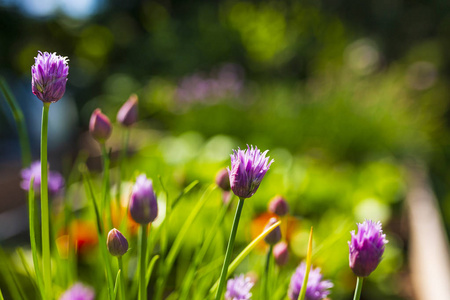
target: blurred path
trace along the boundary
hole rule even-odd
[[[409,257],[414,293],[417,300],[440,299],[450,299],[450,269],[449,246],[438,204],[429,183],[424,165],[414,165],[409,170],[409,184],[406,202],[407,202],[410,233]]]

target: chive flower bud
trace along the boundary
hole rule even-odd
[[[250,291],[254,284],[250,277],[246,277],[242,274],[240,275],[228,280],[227,285],[227,289],[225,295],[225,300],[247,300],[251,299],[252,295]]]
[[[131,125],[135,124],[138,118],[138,98],[136,94],[132,94],[129,98],[122,106],[119,110],[117,116],[117,121],[124,126],[127,127],[131,126]]]
[[[78,283],[75,284],[70,288],[63,293],[59,299],[60,300],[94,300],[95,296],[95,293],[93,289],[78,282]]]
[[[111,255],[116,256],[121,256],[125,254],[128,250],[128,242],[127,240],[120,231],[114,228],[108,233],[107,242],[107,248]]]
[[[280,227],[279,225],[269,233],[264,239],[266,243],[270,245],[274,245],[280,241],[281,239],[281,232]],[[264,229],[264,230],[268,230],[267,229],[278,221],[277,218],[271,218],[266,225]]]
[[[42,102],[52,103],[56,102],[62,98],[65,92],[68,73],[69,69],[68,62],[68,58],[52,53],[38,51],[38,55],[35,58],[35,64],[31,67],[32,81],[32,91]]]
[[[374,222],[370,220],[366,220],[362,223],[357,223],[359,233],[355,234],[355,230],[351,232],[351,241],[348,242],[349,248],[349,266],[357,277],[367,277],[373,272],[381,261],[385,246],[388,242],[385,234],[383,234],[381,222]]]
[[[287,202],[283,197],[278,195],[273,198],[272,199],[269,203],[268,210],[273,213],[281,217],[282,216],[286,215],[289,211],[289,207]]]
[[[313,269],[312,266],[308,278],[306,291],[305,300],[320,300],[326,298],[330,293],[329,289],[334,285],[328,280],[322,280],[322,275],[320,272],[320,268]],[[291,300],[297,300],[301,290],[306,270],[306,266],[305,262],[301,262],[301,263],[294,273],[291,279],[288,292],[288,295]]]
[[[156,196],[153,187],[152,181],[146,177],[147,176],[143,174],[139,176],[138,175],[135,185],[133,186],[132,193],[129,205],[130,214],[134,221],[140,224],[147,224],[154,221],[158,214],[158,208]]]
[[[234,153],[231,156],[231,171],[229,168],[228,170],[231,188],[235,195],[241,198],[249,198],[256,192],[259,187],[261,182],[273,161],[272,159],[269,163],[269,157],[265,157],[268,150],[262,153],[260,151],[257,147],[249,146],[246,150],[233,150]]]
[[[108,117],[102,113],[100,109],[96,108],[92,114],[90,119],[89,130],[93,138],[99,142],[104,142],[110,137],[112,130],[112,126],[110,121]]]
[[[288,246],[286,242],[281,242],[277,244],[276,244],[273,249],[273,257],[274,255],[275,262],[277,265],[282,266],[286,264],[288,262],[289,258],[289,253]]]
[[[215,181],[218,186],[224,191],[229,191],[230,189],[230,182],[227,169],[225,168],[223,169],[222,169],[216,174]]]

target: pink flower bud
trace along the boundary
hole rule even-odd
[[[117,115],[117,121],[123,125],[124,126],[128,127],[132,125],[137,122],[138,116],[138,98],[136,94],[132,94],[129,98],[122,106],[119,110],[118,114]]]
[[[110,137],[112,130],[112,126],[110,121],[108,117],[102,113],[100,109],[96,108],[92,114],[90,119],[89,130],[93,138],[100,142],[104,142],[105,141]]]
[[[276,244],[273,249],[273,254],[276,264],[280,266],[284,265],[288,262],[289,258],[288,244],[287,246],[286,242],[281,242],[277,244]]]

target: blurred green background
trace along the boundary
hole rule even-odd
[[[141,120],[130,136],[134,153],[129,166],[155,175],[162,174],[175,190],[198,178],[204,186],[212,182],[217,171],[228,164],[231,149],[252,144],[270,150],[269,155],[276,160],[259,190],[249,203],[244,216],[249,222],[265,211],[268,199],[282,193],[289,201],[293,215],[301,224],[291,240],[291,267],[295,266],[304,255],[304,246],[310,224],[316,227],[316,245],[324,245],[315,258],[327,277],[335,282],[332,297],[336,299],[348,298],[353,288],[353,277],[347,265],[349,231],[366,218],[382,220],[390,241],[383,262],[367,283],[366,299],[402,299],[411,297],[407,258],[408,230],[405,219],[406,167],[410,162],[423,161],[427,167],[448,234],[450,229],[450,145],[449,141],[450,1],[390,0],[375,1],[337,0],[309,1],[204,1],[2,0],[0,4],[0,74],[6,78],[25,113],[32,141],[34,157],[38,158],[40,102],[32,95],[30,69],[38,50],[54,52],[69,57],[70,68],[66,96],[51,108],[49,147],[51,167],[67,174],[71,162],[80,150],[92,148],[85,134],[91,112],[99,106],[113,121],[118,109],[131,93],[138,93]],[[1,186],[6,191],[0,197],[4,210],[17,208],[26,201],[19,187],[19,145],[12,117],[3,100],[0,121]],[[114,150],[120,143],[120,129],[115,129],[111,142]],[[15,235],[5,233],[0,243],[10,244]],[[244,228],[239,242],[243,245],[251,238]],[[196,246],[194,241],[183,256],[188,257]],[[290,276],[292,268],[284,271]]]

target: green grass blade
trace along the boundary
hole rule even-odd
[[[313,227],[311,227],[310,235],[309,238],[307,254],[306,259],[306,267],[304,279],[301,290],[298,297],[298,300],[304,300],[306,295],[306,291],[307,287],[308,279],[312,263],[312,243],[313,231]]]
[[[22,111],[15,98],[9,89],[7,85],[5,80],[0,76],[0,89],[2,92],[4,97],[12,112],[16,125],[18,131],[19,139],[21,150],[22,164],[24,168],[31,165],[31,151],[29,139],[24,116]]]
[[[118,293],[119,287],[121,284],[121,275],[120,277],[121,270],[119,269],[117,274],[116,277],[114,288],[114,298],[112,299],[116,300],[117,299],[117,295]]]
[[[159,255],[155,255],[151,260],[147,269],[146,278],[147,286],[149,282],[152,274],[153,268],[154,270],[154,265],[155,265],[157,260],[159,259]]]

